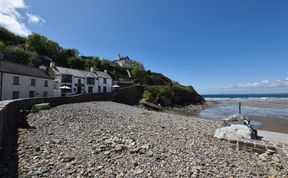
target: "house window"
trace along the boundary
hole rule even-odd
[[[98,92],[101,93],[101,86],[98,86]]]
[[[13,79],[13,85],[20,85],[19,82],[19,77],[18,76],[14,76]]]
[[[43,92],[43,97],[47,97],[48,96],[48,92],[46,91]]]
[[[36,79],[31,79],[31,86],[36,86]]]
[[[103,84],[107,84],[107,79],[105,77],[103,80]]]
[[[48,87],[48,80],[44,80],[44,87]]]
[[[62,77],[62,83],[72,83],[72,75],[63,74]]]
[[[107,92],[107,87],[105,86],[104,85],[103,90],[104,93]]]
[[[35,97],[35,93],[37,92],[34,91],[30,91],[29,93],[29,97]]]
[[[13,91],[12,94],[12,99],[18,99],[19,97],[19,91]]]
[[[95,83],[95,79],[91,77],[87,77],[87,85],[94,85]]]
[[[88,87],[88,93],[93,93],[93,87]]]

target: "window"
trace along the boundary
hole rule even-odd
[[[14,76],[13,79],[13,84],[16,85],[20,85],[19,82],[19,77],[18,76]]]
[[[88,87],[88,93],[93,93],[93,87]]]
[[[98,92],[101,93],[101,86],[98,86]]]
[[[107,87],[105,85],[103,88],[103,92],[107,92]]]
[[[47,97],[48,96],[48,92],[46,91],[43,92],[43,97]]]
[[[107,84],[107,79],[105,77],[103,80],[103,84]]]
[[[29,93],[29,97],[35,97],[35,91],[30,91]]]
[[[87,77],[87,85],[94,85],[95,83],[95,79],[91,77]]]
[[[44,80],[44,87],[48,87],[48,80]]]
[[[13,91],[12,94],[12,99],[18,99],[19,97],[19,91]]]
[[[62,77],[62,83],[72,83],[72,75],[63,74]]]
[[[31,86],[36,86],[36,79],[31,79]]]

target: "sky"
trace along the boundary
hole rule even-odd
[[[0,0],[0,25],[22,36],[26,36],[34,32],[42,34],[55,41],[65,48],[77,48],[81,55],[94,55],[114,60],[119,53],[143,63],[146,69],[162,73],[172,79],[186,85],[191,85],[202,94],[225,93],[263,93],[288,92],[288,0],[282,0],[177,0],[86,0],[51,0],[47,1],[41,0]]]

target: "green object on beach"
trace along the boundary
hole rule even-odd
[[[39,104],[35,104],[32,108],[32,110],[37,111],[48,109],[52,108],[51,107],[49,103],[41,103]]]
[[[239,102],[239,113],[241,116],[241,102]]]

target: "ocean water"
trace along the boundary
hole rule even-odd
[[[280,93],[278,94],[213,94],[209,95],[209,94],[205,95],[201,95],[207,100],[248,100],[265,101],[288,101],[288,93]]]
[[[269,117],[283,119],[288,119],[288,94],[250,94],[246,95],[204,95],[203,97],[207,100],[216,100],[221,103],[217,105],[203,110],[199,113],[200,116],[205,118],[218,120],[230,115],[237,113],[239,113],[239,106],[238,102],[241,102],[241,114],[245,116],[251,117],[252,116]],[[248,103],[255,102],[259,104],[252,105]],[[253,124],[258,125],[258,122]],[[264,107],[268,105],[270,107]]]

